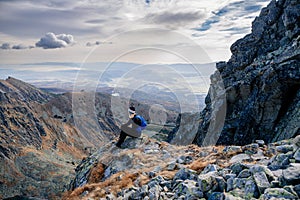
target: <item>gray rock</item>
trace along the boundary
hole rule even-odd
[[[229,168],[222,168],[224,169],[220,169],[219,173],[224,179],[228,173],[229,175],[231,171],[231,169]]]
[[[171,189],[172,185],[172,181],[170,180],[163,180],[165,181],[161,181],[159,184],[163,187],[168,187],[166,188]]]
[[[294,195],[282,188],[268,188],[268,190],[267,188],[261,198],[261,199],[265,200],[278,199],[298,199],[298,197]]]
[[[270,187],[271,186],[269,182],[268,181],[266,174],[263,172],[255,172],[253,175],[253,177],[255,181],[257,186],[260,193],[261,194],[263,194],[265,189]]]
[[[186,199],[195,199],[195,200],[203,197],[203,194],[199,187],[195,186],[197,185],[197,182],[193,180],[185,180],[185,181],[180,183],[175,187],[173,191],[175,194],[175,198],[177,198],[183,195],[185,198]]]
[[[256,184],[255,181],[254,181],[251,179],[246,181],[244,190],[245,192],[245,199],[258,198],[259,196],[259,192]]]
[[[226,155],[231,156],[229,155],[234,155],[240,153],[242,153],[242,149],[241,146],[227,146],[223,149],[223,153]]]
[[[236,190],[236,188],[241,189],[243,189],[244,188],[247,181],[247,179],[243,178],[235,178],[234,181],[234,186],[233,186]]]
[[[297,185],[295,185],[293,189],[294,189],[294,190],[297,194],[300,199],[300,184]]]
[[[156,175],[156,173],[152,171],[148,173],[148,177],[151,178],[155,177]]]
[[[208,199],[209,200],[224,200],[225,199],[225,195],[223,193],[219,192],[215,192],[211,193],[211,194]]]
[[[175,196],[175,194],[171,192],[167,192],[166,194],[167,198],[171,199],[171,198]]]
[[[221,192],[225,191],[227,184],[226,186],[226,182],[223,177],[215,177],[216,182],[218,186],[216,190],[217,192]]]
[[[280,182],[277,180],[273,180],[275,181],[271,181],[271,183],[270,183],[272,188],[276,188],[280,186]]]
[[[281,178],[280,179],[281,185],[286,185],[293,184],[291,185],[298,184],[300,181],[300,163],[292,163],[288,168],[283,170],[283,174]]]
[[[239,154],[234,156],[230,159],[229,163],[234,163],[246,161],[250,161],[252,160],[250,156],[247,154]]]
[[[168,171],[172,171],[176,169],[177,167],[177,166],[176,162],[172,162],[167,165],[167,169]]]
[[[290,151],[293,151],[293,145],[280,145],[282,146],[278,146],[276,147],[276,151],[281,152],[279,153],[284,153],[284,154]]]
[[[140,195],[144,196],[144,197],[148,195],[149,190],[149,186],[148,185],[144,185],[139,189]]]
[[[133,200],[138,200],[142,199],[147,195],[143,193],[140,192],[140,191],[136,191],[131,193],[130,194],[128,198],[128,199]],[[112,199],[113,200],[116,198]]]
[[[269,182],[270,182],[276,179],[276,178],[272,171],[265,166],[259,165],[255,165],[251,167],[250,167],[249,171],[253,174],[255,174],[257,172],[264,172],[266,175]]]
[[[152,181],[157,182],[160,184],[165,181],[163,177],[161,176],[156,176],[156,177],[151,179],[150,182]]]
[[[149,200],[158,200],[159,198],[159,196],[161,189],[159,185],[155,185],[155,186],[149,188],[149,192],[148,197],[149,195]]]
[[[180,164],[188,164],[192,162],[193,160],[194,159],[190,156],[185,156],[184,155],[180,156],[179,158],[177,158],[176,162]]]
[[[300,147],[300,135],[297,135],[293,140],[293,144],[294,144],[298,147]]]
[[[145,196],[143,200],[149,200],[150,199],[149,196]],[[119,199],[122,200],[124,199]]]
[[[153,172],[157,173],[161,171],[162,169],[162,167],[160,166],[156,166],[153,170]]]
[[[225,200],[244,200],[244,198],[238,197],[235,196],[230,193],[225,193]]]
[[[232,177],[233,178],[229,178],[227,181],[227,186],[226,191],[228,192],[234,189],[234,178]]]
[[[292,194],[296,196],[298,196],[297,192],[294,190],[294,186],[288,185],[290,186],[284,186],[283,189],[284,189]]]
[[[205,157],[209,155],[209,152],[200,152],[199,155],[199,157]]]
[[[175,175],[173,179],[173,181],[180,180],[188,180],[186,179],[193,180],[197,180],[197,175],[195,171],[185,168],[181,168]]]
[[[227,180],[231,178],[234,178],[238,175],[234,174],[226,174],[225,177],[226,181]]]
[[[235,163],[230,166],[231,172],[231,173],[238,174],[244,169],[248,167],[240,163]]]
[[[259,145],[256,143],[251,143],[253,144],[249,144],[242,147],[242,149],[245,153],[249,154],[253,154],[257,153],[258,149],[259,149]]]
[[[284,154],[279,154],[277,155],[271,159],[268,165],[269,165],[268,168],[272,170],[282,169],[286,168],[289,164],[290,163],[289,160],[291,158],[290,155]]]
[[[199,186],[201,189],[201,191],[206,192],[210,190],[216,190],[218,186],[217,186],[216,182],[217,184],[215,177],[217,176],[216,173],[217,172],[210,172],[206,174],[202,174],[198,176]]]
[[[232,198],[239,199],[248,199],[246,198],[245,198],[245,194],[243,189],[236,188],[229,192],[229,194],[230,194],[234,197]]]
[[[137,138],[129,137],[124,141],[125,142],[121,145],[129,149],[134,149],[139,147],[139,145],[140,147],[143,141],[143,138]]]
[[[255,140],[256,143],[261,147],[263,147],[265,145],[265,141],[263,140]]]
[[[269,158],[264,155],[264,151],[263,151],[260,149],[259,148],[256,154],[252,154],[251,157],[254,161],[260,161],[259,163],[267,164],[269,160]],[[262,160],[264,161],[261,161]]]
[[[151,179],[147,184],[148,188],[152,188],[156,186],[159,186],[159,182],[155,179]]]
[[[300,148],[298,148],[294,155],[293,156],[293,157],[297,163],[300,163]]]
[[[116,198],[116,196],[112,194],[108,194],[110,195],[106,196],[106,200],[115,200]]]
[[[217,165],[213,164],[210,164],[206,166],[201,173],[201,174],[205,174],[210,172],[214,172],[218,171],[219,167]]]
[[[245,169],[241,171],[237,177],[240,178],[247,178],[251,176],[251,173],[249,169]]]

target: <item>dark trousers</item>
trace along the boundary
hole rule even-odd
[[[122,125],[121,128],[121,130],[118,142],[117,141],[116,146],[121,147],[121,146],[125,140],[127,136],[129,136],[134,138],[136,138],[132,136],[132,134],[130,135],[128,135],[133,132],[135,131],[135,129],[127,127],[126,125]],[[128,134],[126,133],[130,133]]]
[[[122,144],[125,140],[128,135],[122,130],[121,130],[118,142],[117,141],[116,146],[121,147]]]

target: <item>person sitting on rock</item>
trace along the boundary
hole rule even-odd
[[[121,148],[121,146],[125,140],[127,136],[137,138],[141,136],[142,130],[146,128],[147,124],[146,120],[141,116],[136,114],[135,107],[131,106],[128,110],[129,114],[129,121],[121,126],[121,130],[118,142],[116,144],[117,147]]]

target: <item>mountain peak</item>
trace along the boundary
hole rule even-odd
[[[46,102],[50,99],[51,99],[51,95],[50,94],[39,89],[29,84],[18,79],[11,77],[9,77],[5,80],[0,80],[0,95],[2,96],[3,100],[8,100],[9,97],[26,102],[37,102],[41,103]]]

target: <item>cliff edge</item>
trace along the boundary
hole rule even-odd
[[[262,139],[268,143],[294,137],[300,133],[300,38],[300,1],[294,0],[274,0],[265,8],[263,8],[259,16],[252,22],[252,32],[234,43],[231,47],[232,56],[228,62],[220,62],[216,64],[217,70],[211,77],[211,85],[206,100],[206,107],[201,113],[199,129],[195,138],[194,143],[199,145],[222,144],[237,144],[241,145],[253,142],[257,139]],[[211,133],[210,141],[205,140],[206,135]]]

